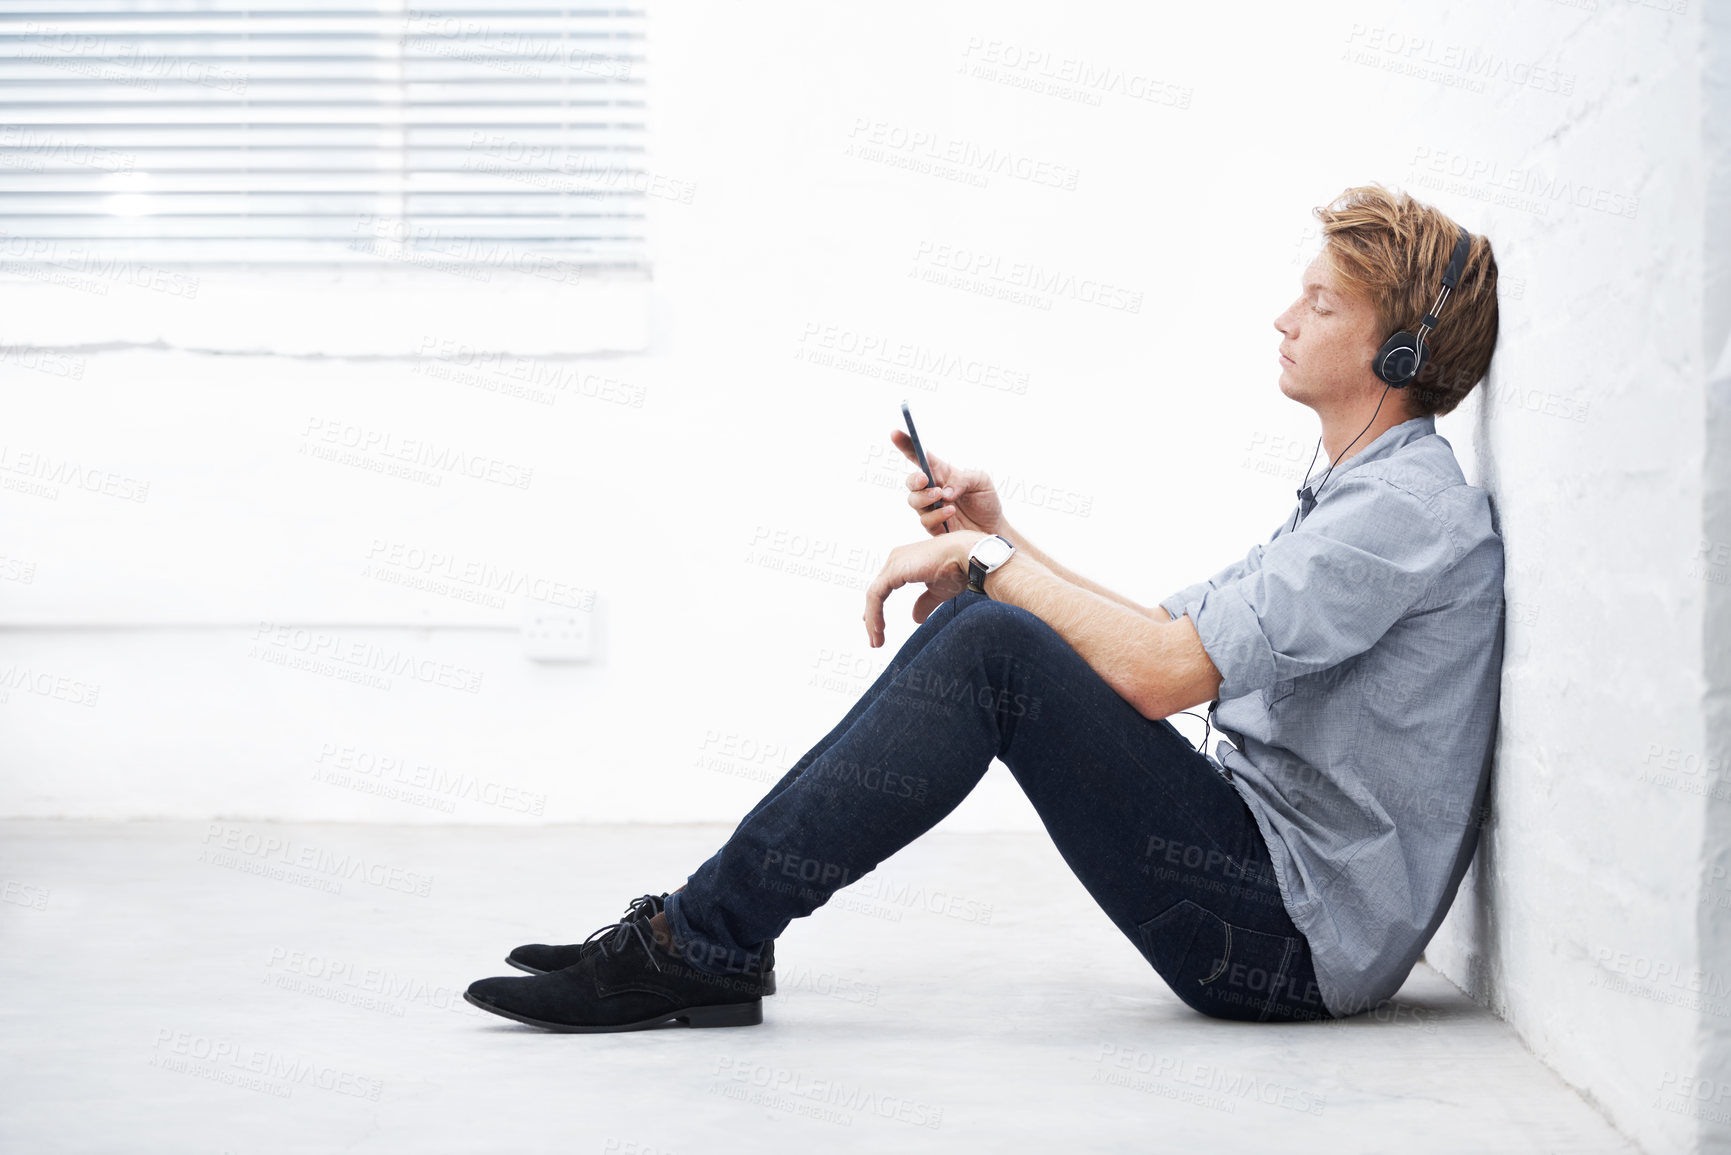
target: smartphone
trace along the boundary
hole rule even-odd
[[[906,400],[901,403],[902,415],[921,470],[925,475],[929,487],[935,483]],[[941,507],[942,499],[925,508],[929,511]],[[946,520],[942,525],[943,531],[947,533],[950,529]]]

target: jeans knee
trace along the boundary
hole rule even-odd
[[[947,601],[942,608],[947,611],[953,616],[958,616],[966,611],[993,604],[990,598],[983,594],[965,589]]]
[[[970,633],[998,642],[1007,640],[1018,641],[1055,633],[1044,621],[1027,609],[1008,603],[994,601],[983,595],[968,593],[960,596],[970,596],[975,600],[958,608],[958,617],[955,624]]]

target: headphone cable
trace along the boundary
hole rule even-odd
[[[1312,507],[1333,469],[1338,462],[1355,443],[1370,427],[1374,422],[1391,385],[1385,384],[1385,388],[1370,419],[1357,436],[1347,445],[1330,465],[1315,490],[1310,492]],[[1309,512],[1303,509],[1302,502],[1308,487],[1298,490],[1298,495],[1301,502],[1299,510],[1295,510],[1295,514],[1292,529],[1296,529],[1299,519],[1300,512]],[[1313,453],[1312,462],[1307,466],[1306,475],[1307,479],[1320,451],[1322,438],[1319,434],[1318,446]]]

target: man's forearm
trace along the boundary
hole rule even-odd
[[[1023,552],[1019,542],[1017,555],[984,579],[988,597],[1023,607],[1051,626],[1121,697],[1146,718],[1157,719],[1212,699],[1220,679],[1187,617],[1174,620],[1162,610],[1157,617],[1068,580],[1037,557]]]
[[[1158,621],[1168,620],[1169,615],[1155,607],[1151,610],[1065,567],[1039,549],[1023,535],[1012,528],[1006,519],[1001,519],[998,532],[1013,543],[1019,551],[1032,556],[1055,575],[1072,584],[1078,586],[1112,602]]]

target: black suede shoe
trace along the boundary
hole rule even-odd
[[[593,1033],[648,1029],[672,1022],[694,1027],[752,1026],[762,1023],[762,980],[754,974],[714,976],[701,972],[655,945],[647,913],[621,919],[576,965],[532,977],[486,978],[469,985],[464,999],[479,1008],[524,1024],[560,1032]]]
[[[527,944],[513,949],[505,960],[510,966],[533,975],[544,974],[574,965],[598,948],[597,937],[619,925],[614,923],[594,931],[583,943],[563,945]],[[646,894],[630,901],[625,912],[627,920],[638,915],[649,917],[664,910],[667,893],[658,896]],[[773,939],[764,945],[762,955],[763,995],[775,995]]]
[[[619,926],[618,922],[599,928],[582,943],[563,945],[527,944],[511,950],[505,961],[511,966],[531,974],[542,974],[562,969],[575,964],[598,947],[597,938]],[[648,917],[663,911],[667,894],[657,895],[646,894],[630,901],[625,911],[625,921],[638,916]]]

